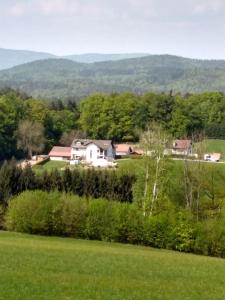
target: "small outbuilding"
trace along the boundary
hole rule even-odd
[[[174,155],[178,155],[191,156],[193,154],[192,151],[192,141],[190,140],[176,140],[173,142],[172,153]]]
[[[125,156],[129,155],[133,152],[133,148],[132,145],[126,144],[116,144],[115,147],[116,152],[116,156]]]
[[[48,155],[50,159],[50,160],[59,161],[65,161],[70,160],[71,156],[71,147],[66,147],[54,146],[51,151],[50,151]]]

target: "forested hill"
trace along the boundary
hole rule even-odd
[[[0,87],[6,86],[20,89],[35,97],[50,98],[83,97],[91,93],[98,92],[113,92],[130,91],[138,93],[149,91],[168,91],[172,89],[175,92],[187,93],[207,91],[221,91],[225,92],[225,61],[207,60],[197,60],[168,55],[151,55],[151,56],[113,61],[94,63],[89,64],[79,63],[65,59],[54,59],[38,61],[22,65],[6,70],[0,72]]]
[[[0,70],[9,68],[22,64],[32,62],[38,60],[52,58],[56,57],[55,56],[51,54],[42,52],[38,52],[23,50],[16,50],[6,49],[0,48]]]

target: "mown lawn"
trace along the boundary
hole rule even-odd
[[[59,170],[59,171],[64,168],[68,165],[68,162],[62,161],[52,161],[50,160],[45,163],[41,165],[37,165],[33,168],[36,172],[51,171],[55,169]]]
[[[128,245],[114,244],[92,241],[85,241],[62,238],[32,236],[5,232],[0,232],[0,268],[1,272],[0,281],[0,299],[21,299],[25,300],[38,299],[54,300],[73,299],[116,299],[125,300],[138,299],[142,300],[157,299],[183,299],[209,300],[218,299],[225,299],[225,260],[179,253],[175,252]]]

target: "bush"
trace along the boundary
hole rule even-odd
[[[212,256],[225,257],[225,221],[222,219],[214,218],[210,220],[206,220],[203,222],[198,224],[198,230],[194,246],[194,251],[195,253],[207,255]]]
[[[61,208],[61,217],[63,230],[62,231],[63,235],[76,238],[80,238],[85,237],[85,230],[86,220],[88,212],[88,208],[86,200],[73,195],[65,195],[65,193],[62,197]]]
[[[116,225],[117,235],[117,241],[119,242],[137,244],[141,244],[143,241],[143,223],[144,219],[142,214],[134,205],[126,204],[121,204],[118,208],[117,212],[118,216],[118,221]]]
[[[169,234],[171,231],[171,224],[167,215],[165,214],[161,214],[156,216],[152,216],[151,218],[147,217],[145,218],[144,229],[144,234],[143,232],[144,238],[144,244],[148,246],[159,248],[168,248],[169,240]]]
[[[225,227],[224,216],[221,212],[221,215],[201,222],[195,223],[190,212],[184,210],[182,211],[171,210],[170,212],[162,212],[157,215],[151,216],[144,216],[137,206],[133,204],[115,202],[102,199],[88,199],[68,194],[58,192],[26,191],[11,201],[8,207],[5,219],[6,228],[10,230],[35,234],[64,236],[78,238],[85,238],[94,240],[113,241],[125,243],[139,244],[159,248],[166,248],[181,251],[221,257],[225,257]]]
[[[60,221],[56,219],[60,217],[58,215],[60,194],[54,193],[49,194],[45,192],[39,191],[34,191],[32,192],[25,192],[20,195],[16,198],[11,201],[6,215],[6,226],[8,230],[37,234],[42,234],[51,235],[57,233],[57,228],[56,224]]]
[[[190,216],[187,213],[179,212],[176,217],[173,227],[170,234],[170,243],[169,245],[171,249],[181,251],[189,252],[193,252],[193,248],[194,248],[196,229],[194,227],[194,222],[190,220]]]
[[[117,204],[116,203],[108,202],[104,200],[99,199],[99,200],[90,201],[89,204],[88,212],[88,216],[86,222],[86,235],[88,239],[102,240],[107,241],[112,241],[116,239],[116,225],[118,221],[116,212],[116,208]]]

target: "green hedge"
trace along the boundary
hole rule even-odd
[[[64,236],[69,237],[137,244],[186,252],[190,252],[214,256],[225,257],[225,223],[223,218],[207,221],[200,223],[195,223],[189,213],[185,211],[178,211],[172,210],[168,213],[163,213],[150,217],[144,217],[140,210],[133,204],[113,202],[102,199],[90,199],[68,194],[56,192],[49,193],[41,191],[26,191],[11,201],[7,210],[5,221],[5,228],[8,230],[34,234]]]

